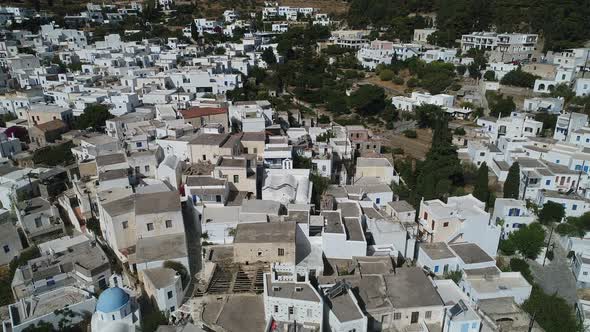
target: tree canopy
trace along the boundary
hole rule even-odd
[[[531,259],[536,259],[545,243],[545,231],[540,223],[533,223],[527,226],[526,225],[514,232],[510,233],[508,239],[504,240],[502,244],[502,251],[506,254],[514,254],[513,249],[517,251],[526,258]],[[507,248],[511,248],[512,250],[507,250]]]
[[[518,162],[514,162],[510,167],[508,173],[503,189],[504,198],[511,198],[518,199],[519,195],[520,177],[520,168]]]
[[[540,77],[523,71],[519,68],[514,70],[510,71],[504,75],[500,81],[501,85],[508,85],[529,88],[533,88],[536,79],[540,78]]]
[[[92,128],[97,130],[105,126],[105,121],[114,117],[109,111],[108,107],[104,105],[98,104],[93,104],[86,107],[81,115],[77,119],[74,126],[78,129],[83,129]]]
[[[477,173],[475,185],[473,193],[473,196],[480,200],[480,201],[485,202],[487,207],[490,196],[490,190],[488,186],[489,179],[488,178],[488,173],[489,171],[486,163],[484,161],[479,168]]]
[[[534,2],[527,0],[422,0],[407,1],[397,0],[352,0],[348,11],[347,20],[352,27],[365,28],[369,25],[378,28],[397,31],[396,37],[405,42],[406,31],[411,28],[421,28],[432,24],[423,17],[419,17],[419,13],[435,12],[437,31],[429,36],[429,42],[440,46],[453,47],[461,35],[475,31],[488,31],[492,29],[503,32],[520,32],[524,31],[543,34],[545,50],[557,50],[575,47],[582,47],[590,34],[590,27],[587,23],[587,19],[590,15],[590,7],[586,0],[543,0]],[[414,19],[408,14],[416,14]]]
[[[382,111],[385,107],[385,93],[383,88],[377,86],[371,85],[362,85],[359,89],[352,93],[350,97],[350,105],[358,111],[362,115],[373,115]]]
[[[540,223],[547,225],[548,224],[561,222],[565,215],[565,210],[562,204],[557,203],[552,201],[547,201],[543,206],[543,207],[539,213],[538,218]]]

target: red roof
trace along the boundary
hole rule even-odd
[[[227,113],[227,108],[205,107],[193,107],[185,110],[181,110],[180,113],[182,114],[183,118],[187,119],[213,115],[222,114]]]

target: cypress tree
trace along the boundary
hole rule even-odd
[[[488,169],[487,165],[484,161],[480,167],[477,174],[473,194],[474,197],[487,204],[489,199],[488,176]]]
[[[520,176],[520,170],[518,162],[514,162],[509,169],[507,177],[503,188],[504,198],[511,198],[518,199],[519,194]]]

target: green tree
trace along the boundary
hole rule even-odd
[[[557,203],[552,201],[547,201],[543,206],[538,216],[539,222],[543,224],[548,225],[552,223],[559,223],[564,218],[565,214],[565,210],[562,204]]]
[[[271,47],[267,47],[263,52],[261,56],[262,60],[266,62],[269,65],[273,65],[277,63],[277,60]]]
[[[381,81],[390,81],[392,80],[394,76],[394,72],[388,69],[384,69],[379,72],[379,77]]]
[[[97,130],[105,126],[105,121],[114,117],[109,111],[108,107],[104,105],[100,104],[91,104],[85,108],[82,114],[75,123],[75,127],[78,129],[94,128],[93,129]]]
[[[508,241],[511,241],[521,255],[529,259],[536,259],[540,253],[545,243],[545,231],[541,225],[541,224],[535,222],[527,226],[523,226],[516,231],[511,233],[508,238]]]
[[[351,94],[350,99],[350,105],[358,111],[360,115],[365,116],[374,115],[382,111],[386,107],[385,100],[385,93],[383,88],[372,85],[363,85]]]
[[[562,235],[583,238],[588,231],[590,231],[590,212],[588,212],[578,217],[567,217],[566,222],[558,224],[556,228],[556,232]]]
[[[529,88],[533,88],[536,79],[540,78],[540,77],[523,71],[519,68],[509,72],[504,75],[500,81],[501,85],[508,85]]]
[[[490,70],[489,70],[484,73],[484,79],[487,81],[496,81],[496,76],[494,71]]]
[[[431,104],[424,104],[417,107],[415,111],[415,118],[417,122],[418,127],[423,128],[433,127],[436,120],[444,113],[441,107],[437,105]]]
[[[490,191],[488,185],[489,181],[488,176],[488,168],[486,162],[483,162],[479,168],[477,173],[475,185],[473,193],[474,197],[487,204],[490,196]]]
[[[497,95],[489,94],[494,97],[488,99],[490,106],[490,115],[494,117],[498,117],[499,116],[504,117],[509,116],[512,112],[516,110],[516,105],[513,100],[512,95],[505,98],[501,95]]]
[[[503,189],[504,198],[509,198],[518,199],[519,195],[520,177],[520,168],[518,162],[514,162],[509,169],[506,180],[504,184]]]
[[[534,286],[530,296],[522,305],[523,309],[531,315],[535,314],[535,318],[539,325],[547,332],[557,332],[566,331],[581,332],[584,330],[580,321],[577,320],[573,308],[562,298],[555,294],[551,295],[545,294],[540,287]]]

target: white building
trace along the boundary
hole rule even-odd
[[[490,215],[484,210],[485,204],[469,194],[464,196],[449,197],[446,204],[438,199],[421,202],[419,216],[420,231],[422,239],[426,242],[444,242],[448,243],[469,242],[476,244],[492,257],[496,257],[501,229],[495,225],[490,224]]]
[[[527,281],[520,272],[502,272],[496,267],[484,269],[465,270],[459,285],[468,296],[472,304],[476,304],[481,300],[508,297],[512,297],[516,303],[521,304],[529,298],[532,290],[532,286]]]
[[[482,324],[482,319],[473,306],[471,306],[467,297],[455,283],[451,280],[446,279],[444,280],[435,280],[434,282],[436,289],[445,305],[445,316],[444,320],[447,324],[443,324],[443,328],[442,332],[479,332]]]
[[[307,275],[301,276],[304,281],[298,281],[299,277],[295,271],[295,266],[274,264],[271,269],[271,273],[264,273],[264,290],[263,294],[264,304],[264,315],[267,322],[273,322],[278,325],[282,325],[287,326],[294,325],[296,330],[301,330],[306,327],[313,329],[322,330],[323,321],[324,305],[323,299],[307,279]]]
[[[535,98],[525,98],[523,106],[523,109],[528,112],[546,112],[554,114],[560,114],[563,109],[564,105],[564,101],[563,97],[555,98],[533,97]]]
[[[92,316],[91,325],[92,331],[100,332],[121,331],[127,331],[132,332],[140,329],[141,314],[138,303],[135,300],[126,290],[118,287],[111,287],[101,293],[96,304],[96,310]]]
[[[380,64],[390,64],[394,56],[399,60],[405,60],[419,55],[420,45],[414,44],[397,44],[387,41],[375,40],[368,44],[364,45],[357,51],[357,58],[363,67],[373,70]]]
[[[502,227],[502,232],[504,237],[507,237],[510,233],[515,231],[524,226],[527,226],[536,221],[535,215],[528,210],[525,201],[508,198],[498,198],[495,202],[493,213],[491,219],[493,222]]]
[[[144,288],[149,298],[156,303],[159,310],[168,313],[172,313],[181,306],[184,296],[184,292],[181,277],[176,271],[170,268],[150,268],[142,271]]]
[[[505,62],[531,59],[533,54],[536,49],[538,38],[538,34],[504,33],[500,34],[493,32],[472,32],[474,33],[462,35],[461,40],[461,49],[465,52],[472,49],[484,50],[490,52],[490,62]]]

